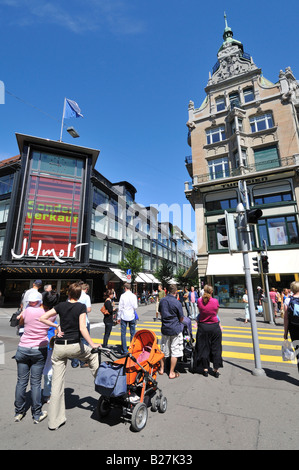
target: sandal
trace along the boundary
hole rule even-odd
[[[170,377],[169,375],[169,379],[174,379],[179,377],[180,376],[179,372],[175,371],[175,376],[174,377]]]

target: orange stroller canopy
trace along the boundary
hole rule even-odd
[[[142,367],[151,374],[154,379],[156,378],[157,372],[160,367],[160,362],[164,355],[161,351],[158,345],[156,336],[154,332],[150,330],[143,329],[138,331],[132,339],[129,349],[129,353],[131,353]],[[138,372],[142,370],[139,365],[129,358],[128,357],[126,365],[127,383],[129,385],[135,382]],[[125,363],[126,357],[115,361],[117,364]]]

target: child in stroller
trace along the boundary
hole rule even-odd
[[[193,373],[196,367],[196,358],[195,341],[193,337],[192,330],[192,323],[190,318],[185,316],[183,322],[182,320],[183,328],[183,344],[184,348],[183,355],[183,362],[188,362],[189,359],[190,361],[190,371]]]
[[[144,329],[137,332],[132,340],[127,355],[123,357],[108,349],[100,348],[92,351],[99,353],[100,360],[102,352],[114,362],[101,362],[95,381],[95,388],[97,392],[101,394],[98,404],[98,413],[100,418],[108,415],[112,408],[121,408],[124,417],[130,417],[132,429],[139,432],[146,424],[148,415],[147,406],[150,398],[152,411],[158,410],[163,414],[167,408],[167,400],[159,388],[156,380],[157,372],[160,367],[160,361],[164,355],[161,351],[158,345],[155,333],[149,330]],[[114,356],[117,360],[113,360]]]

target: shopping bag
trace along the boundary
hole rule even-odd
[[[292,346],[292,343],[287,340],[285,340],[282,345],[282,357],[283,361],[292,361],[294,360],[296,356]]]
[[[95,380],[95,390],[102,395],[109,397],[116,397],[124,395],[127,391],[127,383],[126,376],[123,364],[116,364],[108,362],[102,362],[99,367]]]
[[[19,325],[19,321],[21,321],[17,319],[17,316],[19,316],[21,312],[22,311],[18,310],[14,313],[13,313],[9,321],[10,321],[10,325],[11,327],[15,327]]]

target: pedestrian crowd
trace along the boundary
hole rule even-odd
[[[122,355],[127,353],[126,331],[128,327],[131,341],[134,336],[138,318],[137,309],[138,305],[137,296],[132,292],[130,283],[124,284],[124,291],[119,300],[118,310],[114,306],[115,293],[113,289],[106,289],[104,305],[101,310],[104,315],[105,332],[102,345],[94,343],[90,335],[90,326],[88,314],[91,310],[91,304],[88,292],[89,286],[81,281],[69,285],[67,301],[59,302],[59,296],[49,284],[45,286],[42,294],[38,291],[42,286],[42,280],[35,280],[32,288],[25,292],[22,298],[18,329],[20,340],[15,356],[17,367],[17,381],[15,393],[15,422],[21,421],[26,413],[26,390],[30,378],[31,398],[31,410],[34,423],[39,423],[48,416],[48,426],[50,430],[58,430],[66,421],[64,394],[64,385],[67,363],[70,358],[73,367],[89,367],[94,378],[99,366],[98,355],[91,351],[99,347],[107,348],[112,326],[120,322]],[[193,288],[178,290],[176,284],[171,284],[166,293],[160,284],[158,291],[155,320],[161,320],[161,350],[164,354],[158,373],[162,376],[166,371],[166,361],[169,361],[169,379],[177,379],[180,375],[177,369],[177,360],[184,355],[184,341],[183,334],[184,326],[194,320],[197,324],[195,351],[196,364],[202,371],[203,377],[208,377],[211,365],[214,377],[219,378],[219,369],[223,367],[222,354],[222,327],[218,313],[219,305],[217,298],[213,297],[213,286],[205,285],[199,293]],[[292,282],[290,293],[286,288],[278,301],[275,297],[276,303],[283,302],[278,306],[284,310],[284,336],[286,340],[289,334],[297,350],[299,337],[299,282]],[[42,409],[43,401],[49,403],[49,415]],[[248,303],[247,292],[244,293],[243,302]],[[258,303],[262,301],[263,292],[259,292]],[[245,304],[245,322],[248,315]],[[188,315],[184,316],[183,305]],[[42,378],[44,383],[42,397]]]

